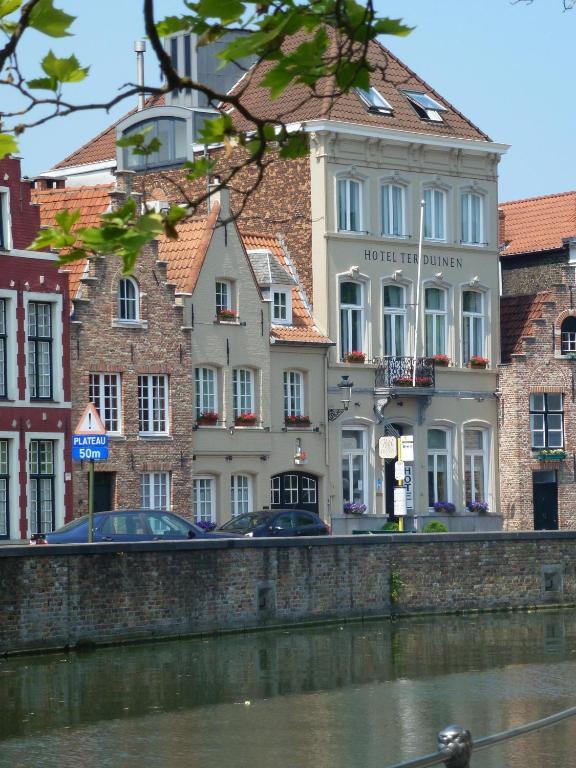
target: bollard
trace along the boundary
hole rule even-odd
[[[469,768],[473,747],[473,742],[471,734],[469,730],[463,728],[459,725],[454,724],[446,727],[438,733],[438,747],[439,751],[447,753],[448,757],[445,761],[446,768]]]

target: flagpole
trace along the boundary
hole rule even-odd
[[[414,341],[413,360],[412,387],[416,386],[417,353],[418,347],[419,328],[420,316],[420,295],[421,275],[423,236],[423,225],[425,201],[423,198],[420,203],[419,239],[418,256],[417,282],[416,293],[416,304],[415,327]]]

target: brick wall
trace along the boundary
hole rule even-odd
[[[515,295],[532,294],[546,289],[550,286],[562,282],[563,269],[569,259],[566,250],[540,254],[525,254],[515,257],[501,257],[502,281],[502,295]]]
[[[84,643],[113,642],[318,621],[404,613],[515,608],[576,602],[576,532],[529,533],[517,534],[463,534],[348,537],[302,541],[231,540],[186,542],[160,545],[148,544],[36,547],[12,547],[0,549],[0,653],[73,646]],[[398,588],[398,601],[390,603],[391,573]]]
[[[10,200],[10,211],[13,248],[18,249],[26,249],[35,237],[40,225],[40,220],[38,208],[31,204],[31,193],[30,182],[21,180],[20,158],[8,158],[0,159],[0,186],[9,188]]]

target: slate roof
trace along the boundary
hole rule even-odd
[[[556,194],[504,203],[500,205],[500,231],[501,253],[502,257],[561,249],[565,238],[576,236],[576,191]]]
[[[546,291],[532,295],[518,295],[502,296],[500,300],[501,348],[501,362],[506,363],[510,362],[512,354],[523,353],[522,337],[535,335],[533,321],[542,317],[544,303],[552,299],[552,295]]]
[[[272,285],[292,285],[295,281],[274,256],[271,251],[267,249],[259,251],[254,251],[247,248],[250,262],[259,286],[264,287],[268,287]]]

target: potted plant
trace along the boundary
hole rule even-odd
[[[365,362],[366,356],[364,352],[357,350],[353,350],[345,355],[345,362],[350,363],[358,363],[362,364]]]
[[[541,448],[536,455],[537,460],[541,461],[554,460],[563,460],[567,458],[567,453],[565,449],[559,448],[555,449],[549,448]]]
[[[398,377],[393,380],[393,386],[404,387],[410,387],[413,385],[413,381],[412,377]],[[427,387],[431,386],[432,382],[432,378],[425,376],[417,376],[415,380],[415,387]]]
[[[478,355],[476,355],[471,357],[468,364],[470,368],[483,369],[487,368],[489,361],[488,359]]]
[[[488,513],[488,504],[486,501],[478,500],[473,500],[475,501],[469,500],[471,501],[467,501],[466,506],[467,510],[472,513]]]
[[[285,415],[285,426],[310,426],[310,417],[303,415]]]
[[[431,357],[431,359],[437,367],[448,367],[451,362],[450,358],[445,354],[436,354]]]
[[[439,513],[452,514],[454,513],[456,509],[454,504],[450,502],[446,501],[436,501],[433,505],[435,511]]]
[[[204,411],[199,414],[197,418],[197,424],[202,425],[214,425],[218,422],[219,416],[218,412],[208,411]]]
[[[256,424],[258,418],[256,413],[252,412],[239,413],[235,418],[235,424],[238,426],[252,426]]]
[[[197,520],[196,523],[200,528],[207,532],[209,532],[215,529],[216,527],[216,523],[212,521],[201,520]]]
[[[355,502],[349,502],[344,504],[343,510],[345,514],[361,515],[365,513],[367,507],[364,504]]]
[[[237,312],[233,309],[226,308],[222,308],[217,311],[217,316],[218,320],[233,321],[237,319]]]

